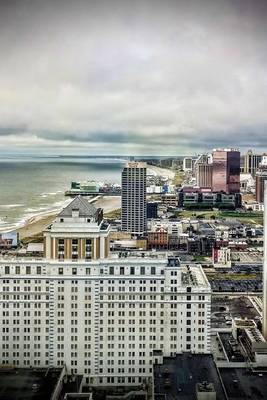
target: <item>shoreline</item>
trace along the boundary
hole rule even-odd
[[[49,224],[51,224],[58,214],[63,208],[57,208],[59,209],[54,209],[42,214],[42,215],[38,214],[32,217],[26,221],[24,225],[12,230],[19,234],[19,238],[22,239],[40,234]],[[103,208],[104,214],[118,209],[121,205],[121,196],[105,196],[101,197],[97,196],[97,197],[90,199],[90,203],[92,203],[98,208]]]
[[[147,167],[147,175],[149,175],[149,172],[152,171],[152,173],[156,176],[161,176],[169,181],[171,181],[173,178],[174,180],[175,172],[169,169],[164,168],[148,164]]]
[[[40,234],[49,224],[53,222],[58,213],[68,204],[67,200],[63,202],[61,207],[52,208],[48,210],[41,212],[37,213],[22,221],[18,225],[11,228],[4,229],[0,229],[0,233],[3,232],[18,232],[20,239],[22,239]],[[114,211],[121,208],[121,196],[97,196],[89,200],[89,202],[94,204],[98,208],[103,208],[104,214]],[[148,173],[152,172],[152,174],[161,176],[169,181],[171,181],[174,177],[175,173],[171,170],[155,166],[147,165]],[[72,200],[70,198],[69,202]]]

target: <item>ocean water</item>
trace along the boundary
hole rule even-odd
[[[64,206],[70,199],[64,196],[64,192],[70,188],[71,181],[95,180],[100,182],[119,183],[124,161],[122,160],[110,158],[60,157],[5,157],[0,159],[0,231],[8,230],[20,226],[27,220],[33,216]]]

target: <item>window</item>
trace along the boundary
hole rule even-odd
[[[30,266],[26,266],[26,274],[31,274],[31,267]]]
[[[141,275],[145,275],[145,267],[141,267],[140,269],[140,273]]]
[[[77,268],[72,268],[72,273],[73,275],[77,275]]]
[[[60,223],[64,222],[64,218],[60,218]]]
[[[120,267],[120,275],[124,275],[124,267]]]
[[[132,265],[132,267],[130,267],[130,275],[134,275],[135,273],[135,269]]]
[[[58,275],[63,275],[63,268],[59,268],[58,273],[60,274]]]
[[[15,273],[19,275],[20,273],[20,266],[16,266],[15,269]]]
[[[156,268],[155,267],[151,267],[151,275],[155,275],[156,273]]]
[[[10,267],[9,266],[5,266],[5,274],[10,274]]]
[[[41,272],[41,267],[39,266],[37,266],[37,274],[39,274],[40,276]]]

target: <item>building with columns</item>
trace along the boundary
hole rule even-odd
[[[109,225],[103,219],[103,209],[97,209],[84,198],[82,196],[78,196],[64,209],[58,215],[55,220],[44,232],[44,248],[45,258],[62,261],[66,260],[70,260],[74,261],[83,260],[87,261],[101,259],[108,257],[109,253]]]
[[[262,162],[262,158],[263,154],[255,154],[250,148],[244,156],[244,165],[243,172],[247,174],[251,174],[254,178],[256,173],[256,172],[259,167],[260,163]]]
[[[45,246],[45,258],[37,258],[6,256],[0,257],[0,364],[4,366],[13,366],[17,368],[42,368],[66,366],[67,374],[82,375],[84,385],[95,386],[139,386],[152,378],[155,355],[160,352],[163,356],[169,356],[184,352],[207,353],[211,352],[210,335],[211,292],[209,283],[200,265],[181,264],[177,258],[170,258],[167,253],[157,254],[144,253],[142,257],[132,256],[119,258],[117,254],[108,254],[109,227],[102,217],[102,210],[97,210],[83,198],[78,197],[67,206],[44,232]]]

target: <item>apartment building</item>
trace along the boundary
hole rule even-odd
[[[136,235],[143,235],[146,231],[147,212],[146,205],[146,163],[142,162],[127,162],[122,172],[122,189],[121,206],[122,231],[129,232]]]

